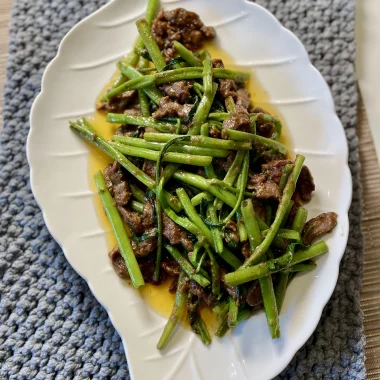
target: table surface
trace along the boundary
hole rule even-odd
[[[376,154],[363,103],[360,97],[358,108],[358,116],[357,131],[360,143],[361,179],[363,190],[363,218],[362,227],[365,248],[363,282],[361,292],[361,304],[364,314],[364,326],[367,339],[366,354],[366,367],[369,380],[380,380],[380,267],[380,169]],[[12,0],[1,0],[0,5],[0,89],[2,89],[5,79],[5,68],[8,52],[8,27],[10,19],[10,11]],[[2,126],[2,100],[0,96],[0,130]]]

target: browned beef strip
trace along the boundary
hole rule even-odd
[[[121,94],[114,97],[110,100],[108,102],[104,102],[97,106],[97,110],[104,110],[108,113],[123,113],[136,98],[137,91],[133,90],[131,91],[127,91]]]
[[[144,203],[144,207],[142,217],[142,221],[143,227],[147,229],[154,226],[155,224],[155,217],[154,208],[153,204],[149,201],[148,201]]]
[[[279,185],[280,184],[281,176],[282,176],[285,165],[290,164],[294,166],[293,162],[290,160],[273,160],[261,166],[262,172],[264,172],[267,178],[273,181],[277,184]]]
[[[219,138],[220,140],[221,136],[221,133],[219,129],[214,125],[212,125],[209,129],[209,136],[213,138]]]
[[[337,224],[337,219],[338,215],[334,212],[327,212],[329,213],[324,213],[310,220],[306,223],[302,232],[303,243],[306,245],[310,245],[315,239],[324,234],[332,231]]]
[[[248,190],[253,190],[256,194],[256,198],[261,199],[274,199],[279,200],[281,196],[281,192],[278,186],[275,182],[271,180],[267,180],[266,176],[263,174],[249,173],[249,181],[247,186]]]
[[[251,255],[252,251],[251,251],[249,242],[247,241],[243,243],[242,242],[241,248],[241,252],[245,259],[248,259]]]
[[[194,105],[186,104],[182,105],[175,101],[171,101],[169,97],[167,96],[161,98],[160,102],[159,107],[152,115],[155,119],[160,119],[170,117],[177,117],[183,119],[186,123],[188,120],[188,115]]]
[[[248,91],[244,88],[239,88],[236,93],[236,109],[238,113],[244,113],[248,114],[248,110],[250,103],[250,95]]]
[[[172,259],[170,259],[163,261],[161,264],[161,268],[170,276],[174,277],[178,277],[180,273],[181,269],[177,262],[176,261]]]
[[[216,297],[215,296],[215,295],[201,287],[198,283],[191,279],[188,283],[189,291],[195,295],[196,296],[203,299],[206,303],[206,304],[210,306],[214,306]]]
[[[115,246],[115,248],[111,250],[108,254],[112,262],[115,271],[119,277],[124,279],[129,278],[129,274],[123,258],[122,257],[118,246]]]
[[[169,293],[173,294],[177,292],[176,291],[178,286],[178,277],[177,277],[173,279],[168,288]]]
[[[262,295],[259,282],[257,281],[255,281],[251,286],[248,291],[247,294],[246,302],[251,306],[254,307],[260,305],[262,302]]]
[[[213,68],[224,68],[224,64],[222,60],[220,59],[212,59],[212,64]]]
[[[193,245],[188,236],[187,232],[175,223],[168,217],[166,213],[163,212],[162,215],[163,231],[163,235],[172,245],[181,244],[189,252],[193,250]]]
[[[259,113],[263,113],[268,114],[266,111],[259,107],[254,107],[251,111],[251,113],[257,113],[255,114]]]
[[[310,171],[308,167],[304,165],[300,173],[296,186],[296,191],[299,195],[302,201],[306,203],[310,201],[312,196],[312,192],[316,189],[315,188],[314,180]]]
[[[218,91],[219,93],[224,99],[230,96],[232,96],[235,100],[236,98],[236,93],[237,87],[235,81],[234,81],[230,79],[222,79],[221,81],[220,79],[220,84],[218,88]]]
[[[134,105],[124,111],[124,114],[131,116],[142,116],[142,114],[141,109],[139,104],[135,104],[137,105]]]
[[[130,192],[128,184],[122,171],[120,165],[117,161],[113,161],[115,163],[107,165],[103,172],[106,184],[110,192],[114,199],[117,206],[123,207],[127,205],[131,196],[131,192]]]
[[[226,224],[225,226],[225,230],[226,230],[230,233],[223,235],[225,236],[225,240],[228,244],[229,243],[232,241],[238,242],[240,241],[238,232],[237,225],[233,220],[229,220]]]
[[[131,137],[134,137],[143,138],[145,130],[145,128],[140,126],[128,125],[121,125],[116,131],[116,135]]]
[[[236,302],[240,302],[239,297],[239,290],[237,286],[231,286],[227,284],[226,285],[225,279],[224,277],[227,272],[224,268],[220,268],[221,286]]]
[[[193,86],[191,81],[186,80],[180,80],[182,81],[178,81],[162,85],[161,90],[173,100],[183,104],[183,103],[187,103],[190,97],[190,90]]]
[[[212,160],[215,161],[215,170],[221,173],[225,172],[226,173],[232,164],[235,158],[236,153],[235,151],[231,151],[226,158],[219,158]]]
[[[142,216],[136,212],[126,208],[127,207],[118,206],[117,208],[123,219],[127,224],[132,231],[132,232],[136,234],[140,234],[144,232],[144,228],[142,222]]]
[[[152,34],[158,45],[163,51],[164,56],[167,62],[174,57],[176,53],[172,43],[177,40],[189,49],[193,51],[202,47],[203,41],[213,39],[215,36],[215,32],[214,28],[205,26],[196,13],[188,11],[182,8],[178,8],[170,11],[161,10],[152,24]]]
[[[144,231],[144,235],[142,236],[145,236],[144,240],[131,239],[131,245],[136,257],[144,257],[155,250],[157,247],[158,239],[157,235],[157,231],[155,228],[151,228]]]
[[[167,279],[167,275],[165,271],[161,270],[160,269],[160,273],[159,280],[154,282],[153,277],[155,270],[155,259],[154,259],[149,256],[149,257],[141,259],[139,259],[138,263],[143,277],[146,283],[150,283],[154,285],[158,285],[163,283]]]
[[[274,124],[270,122],[266,123],[262,123],[264,124],[257,123],[256,126],[256,133],[261,136],[268,138],[269,138],[272,136],[274,129]]]
[[[145,159],[142,167],[142,171],[150,177],[155,180],[156,178],[156,163],[153,161],[146,159]]]
[[[223,129],[237,130],[247,132],[249,132],[250,128],[250,120],[248,114],[243,112],[238,112],[234,113],[231,113],[227,119],[223,121]]]
[[[153,281],[153,276],[155,269],[155,260],[149,257],[145,258],[138,258],[138,264],[140,268],[143,277],[146,283],[151,283],[155,285],[158,285],[162,283],[166,280],[167,276],[166,271],[160,271],[160,276],[158,281]],[[118,245],[108,254],[111,260],[114,268],[118,276],[124,279],[129,279],[130,277],[126,266],[123,258],[122,257]]]
[[[253,206],[255,213],[258,217],[264,221],[265,221],[266,217],[265,208],[263,204],[259,199],[253,198],[252,200]]]

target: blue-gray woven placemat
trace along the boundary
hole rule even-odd
[[[31,194],[25,148],[29,125],[28,117],[32,103],[40,89],[41,78],[46,65],[55,55],[60,41],[72,26],[105,3],[105,0],[15,0],[10,31],[9,57],[7,67],[7,82],[4,89],[4,129],[1,134],[0,181],[0,379],[129,379],[128,368],[120,338],[110,322],[105,311],[93,297],[85,282],[72,269],[45,227],[41,212]],[[259,0],[258,2],[274,13],[281,22],[301,39],[309,53],[312,61],[324,76],[332,90],[338,114],[344,125],[349,145],[349,162],[353,178],[353,201],[350,212],[350,235],[347,249],[342,262],[338,284],[315,332],[279,378],[304,379],[365,379],[363,326],[360,305],[360,291],[363,247],[361,231],[361,191],[359,179],[358,141],[355,132],[357,94],[354,69],[354,0]]]

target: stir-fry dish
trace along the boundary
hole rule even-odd
[[[288,285],[297,273],[314,269],[316,264],[313,259],[329,250],[324,241],[314,242],[318,237],[333,230],[337,223],[337,215],[333,212],[325,213],[309,220],[305,204],[310,201],[316,186],[301,154],[292,159],[282,141],[282,126],[280,120],[253,104],[246,88],[249,73],[225,68],[223,62],[202,48],[203,42],[215,38],[215,29],[204,25],[197,14],[181,9],[157,12],[158,0],[149,0],[145,19],[136,22],[139,35],[131,52],[117,64],[119,74],[96,108],[106,114],[107,121],[116,124],[118,128],[111,141],[106,141],[85,117],[70,123],[71,129],[110,156],[110,164],[95,174],[96,186],[117,241],[117,246],[108,254],[117,274],[137,288],[147,283],[158,285],[172,278],[168,291],[176,294],[172,312],[157,345],[159,349],[164,347],[179,322],[187,318],[192,329],[206,345],[211,342],[210,333],[200,314],[200,307],[209,307],[221,322],[215,334],[219,337],[263,308],[272,338],[280,338],[279,317]]]

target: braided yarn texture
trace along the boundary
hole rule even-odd
[[[6,84],[4,88],[4,129],[1,133],[0,170],[0,379],[129,379],[128,366],[121,341],[102,306],[97,302],[85,283],[67,262],[61,250],[46,229],[41,212],[31,193],[25,149],[29,125],[29,114],[32,103],[40,90],[42,74],[48,63],[56,54],[59,43],[72,26],[104,4],[106,0],[15,0],[12,12]],[[353,200],[350,212],[350,234],[347,248],[342,261],[338,284],[331,299],[324,310],[322,318],[314,334],[278,378],[285,379],[365,379],[364,340],[360,297],[363,245],[361,231],[361,189],[359,179],[358,141],[355,130],[357,96],[354,67],[355,50],[354,41],[354,0],[257,0],[259,4],[269,9],[285,26],[296,34],[304,44],[314,65],[320,70],[332,90],[338,115],[343,123],[349,144],[349,163],[353,179]]]

